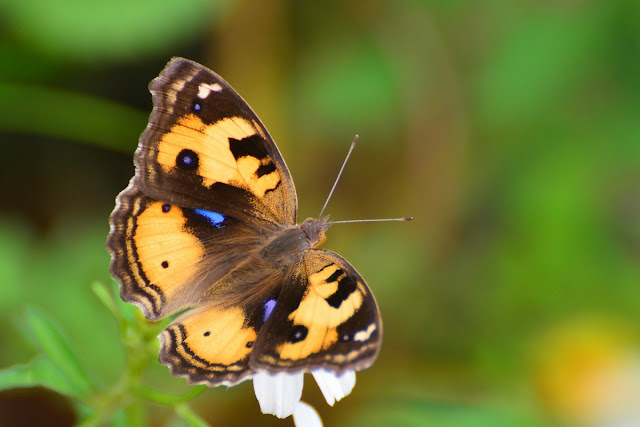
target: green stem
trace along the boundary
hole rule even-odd
[[[190,409],[186,404],[182,403],[175,406],[175,410],[177,414],[190,424],[191,426],[196,427],[209,427],[208,423],[207,423]]]
[[[143,386],[143,374],[152,362],[157,351],[156,336],[163,324],[150,324],[138,313],[131,318],[120,313],[112,293],[104,285],[93,284],[94,291],[118,321],[121,327],[121,340],[124,346],[126,358],[124,373],[109,389],[95,394],[88,404],[95,411],[79,425],[89,427],[105,425],[112,420],[115,414],[124,409],[124,416],[135,425],[145,424],[146,418],[142,404],[145,400],[169,406],[173,406],[176,414],[193,426],[207,426],[206,422],[197,416],[185,403],[200,395],[208,387],[204,386],[194,387],[184,394],[180,395],[174,395],[153,390]]]
[[[156,403],[167,405],[176,405],[188,402],[200,395],[203,391],[207,389],[207,386],[195,386],[187,392],[181,395],[175,395],[161,392],[143,387],[136,387],[131,390],[138,396]]]
[[[104,425],[106,421],[110,419],[112,414],[119,409],[127,404],[127,387],[128,379],[126,373],[105,393],[96,395],[91,406],[94,408],[95,412],[89,417],[82,421],[79,425],[83,427],[91,427]]]

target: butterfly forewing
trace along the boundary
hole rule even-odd
[[[182,58],[174,58],[150,85],[154,106],[147,129],[142,135],[136,157],[140,185],[148,196],[187,207],[211,210],[253,222],[261,221],[295,224],[297,203],[293,181],[283,159],[266,129],[243,99],[219,76],[201,65]]]

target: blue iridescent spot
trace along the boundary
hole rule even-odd
[[[194,110],[196,111],[200,111],[201,109],[201,105],[199,103],[195,103],[193,107]]]
[[[272,313],[276,305],[276,300],[272,298],[273,299],[270,299],[265,302],[264,309],[263,322],[266,322]]]
[[[195,213],[202,216],[206,218],[210,224],[218,228],[224,227],[224,223],[225,219],[224,215],[216,212],[199,209],[194,209]]]

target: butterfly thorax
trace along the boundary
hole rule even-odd
[[[291,226],[280,230],[269,240],[260,252],[260,256],[269,262],[275,265],[289,265],[294,264],[296,259],[302,256],[305,251],[318,246],[326,240],[325,231],[329,226],[326,217],[319,219],[308,218],[301,224]]]

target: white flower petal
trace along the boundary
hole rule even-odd
[[[356,379],[354,370],[349,370],[338,376],[331,372],[323,370],[314,370],[312,373],[329,406],[333,406],[335,402],[340,400],[351,392],[355,385]]]
[[[311,406],[305,402],[299,401],[293,413],[293,420],[296,427],[322,427],[323,425],[322,421],[319,415],[315,409]]]
[[[260,405],[261,411],[266,414],[271,414],[281,418],[285,418],[293,414],[297,404],[300,400],[302,394],[304,373],[289,373],[283,372],[272,375],[265,371],[258,371],[253,378],[254,390]]]

